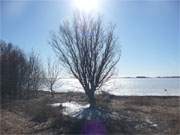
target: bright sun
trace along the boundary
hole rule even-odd
[[[86,12],[90,12],[94,11],[98,9],[98,0],[74,0],[76,8],[81,11]]]

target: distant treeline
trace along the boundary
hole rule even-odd
[[[28,99],[37,95],[37,91],[39,88],[42,82],[43,74],[42,65],[41,67],[40,61],[38,57],[35,53],[32,52],[29,56],[25,54],[22,50],[10,43],[7,43],[3,41],[0,41],[0,71],[1,69],[0,76],[1,81],[0,86],[0,92],[1,102],[10,101],[8,102],[18,99]]]
[[[155,77],[143,76],[138,76],[134,77],[114,77],[117,78],[180,78],[180,76],[159,76]]]
[[[161,76],[163,77],[159,76],[156,78],[180,78],[180,76]]]

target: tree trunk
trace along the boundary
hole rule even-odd
[[[51,96],[54,97],[53,85],[52,87],[52,84],[50,88],[51,92]]]
[[[96,100],[94,92],[90,92],[90,94],[88,94],[89,101],[90,105],[90,107],[95,107],[96,105]]]

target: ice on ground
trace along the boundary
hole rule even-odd
[[[63,105],[61,106],[65,107],[63,111],[64,114],[67,115],[71,115],[72,116],[78,112],[79,112],[84,109],[89,107],[89,104],[85,105],[81,105],[75,102],[66,102],[61,104]]]
[[[159,126],[156,124],[151,125],[154,127],[155,127]]]
[[[53,107],[57,107],[61,105],[62,105],[63,108],[64,106],[63,113],[64,115],[68,115],[74,117],[75,115],[76,114],[82,110],[89,107],[89,104],[83,105],[79,104],[76,102],[65,102],[63,103],[54,103],[50,105]]]
[[[57,107],[61,105],[61,103],[54,103],[50,105],[53,107]]]
[[[153,127],[157,127],[159,125],[155,123],[150,120],[151,119],[146,118],[145,121],[151,125]]]

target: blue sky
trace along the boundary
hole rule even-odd
[[[169,1],[141,0],[137,1],[105,0],[98,0],[99,3],[97,12],[102,15],[105,22],[110,22],[117,25],[116,30],[122,50],[122,55],[117,67],[120,76],[129,76],[144,75],[149,76],[180,75],[180,34],[179,30],[180,16],[180,1]],[[0,13],[1,17],[1,25],[0,29],[1,33],[0,35],[2,40],[13,43],[23,49],[26,53],[30,53],[32,49],[39,53],[42,61],[46,60],[48,56],[54,56],[53,52],[47,43],[50,39],[50,33],[53,31],[57,31],[60,23],[64,20],[72,17],[74,9],[73,0],[27,0],[11,0],[5,1],[1,0],[1,9]]]

